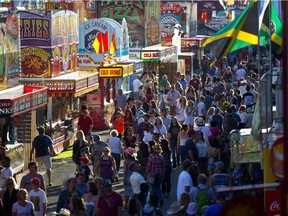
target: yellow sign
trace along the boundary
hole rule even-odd
[[[123,77],[123,68],[121,67],[112,67],[108,68],[104,67],[106,68],[102,67],[104,68],[99,68],[99,77],[102,78],[119,78]]]
[[[123,67],[123,77],[128,76],[132,74],[133,74],[134,70],[134,65],[132,64],[117,64],[117,66],[119,66]]]

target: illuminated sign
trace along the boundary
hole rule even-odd
[[[115,67],[111,68],[99,68],[99,77],[104,78],[119,78],[123,77],[123,68],[121,67]]]

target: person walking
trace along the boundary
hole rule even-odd
[[[180,201],[180,198],[183,192],[184,194],[185,192],[189,194],[191,189],[193,186],[193,182],[191,176],[188,171],[191,165],[193,165],[192,161],[190,159],[186,159],[182,164],[182,171],[179,176],[178,178],[177,191],[177,200]]]
[[[8,177],[5,182],[4,187],[4,189],[1,194],[1,199],[3,206],[3,210],[4,216],[8,216],[12,214],[12,207],[15,202],[17,202],[18,198],[17,197],[18,189],[16,188],[17,186],[15,181],[13,177]]]
[[[40,183],[40,179],[34,177],[31,181],[32,190],[29,192],[28,196],[28,200],[32,202],[34,204],[35,210],[35,216],[41,216],[46,215],[47,207],[47,202],[48,202],[46,194],[43,190],[39,188]]]
[[[164,195],[164,197],[168,197],[170,193],[171,189],[171,174],[172,170],[171,157],[171,151],[169,143],[167,139],[162,139],[161,142],[161,147],[163,151],[162,154],[163,157],[165,162],[165,171],[164,176],[162,182],[162,192]]]
[[[108,143],[102,141],[100,136],[96,134],[93,137],[94,142],[91,148],[92,160],[93,168],[93,172],[96,177],[100,176],[100,171],[97,167],[98,162],[100,157],[102,156],[102,152],[104,147],[108,147]]]
[[[20,188],[24,188],[28,191],[30,191],[32,190],[31,181],[34,177],[40,179],[40,183],[39,187],[44,191],[46,191],[44,178],[42,174],[38,173],[38,166],[37,162],[33,161],[32,161],[28,163],[28,167],[29,173],[28,173],[22,177],[20,184]]]
[[[40,167],[44,164],[46,169],[46,173],[48,178],[48,186],[50,186],[52,185],[51,176],[52,160],[51,162],[51,152],[53,151],[52,146],[52,139],[48,136],[44,134],[46,132],[45,131],[44,127],[41,126],[37,128],[39,135],[35,137],[32,143],[32,148],[30,152],[30,161],[32,161],[32,157],[35,151],[35,160],[38,164]]]
[[[76,139],[73,144],[73,148],[72,159],[75,163],[76,165],[76,171],[79,171],[79,167],[81,163],[80,164],[81,150],[85,148],[89,149],[88,148],[88,141],[86,141],[85,136],[82,130],[78,130],[76,133]]]
[[[22,216],[24,215],[35,216],[34,210],[34,206],[33,203],[27,200],[28,193],[26,189],[20,189],[17,194],[18,201],[13,204],[12,211],[12,216]]]
[[[88,109],[83,109],[79,118],[78,125],[78,130],[82,130],[85,136],[85,137],[89,144],[89,146],[92,141],[92,136],[91,134],[93,126],[93,121],[91,117]]]
[[[4,156],[2,160],[2,167],[3,167],[0,172],[0,188],[2,188],[3,189],[5,185],[6,178],[11,177],[13,177],[13,172],[10,162],[11,161],[9,157],[5,156]]]

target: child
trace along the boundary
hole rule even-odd
[[[90,173],[93,177],[93,174],[90,169],[88,165],[89,161],[89,158],[87,157],[81,157],[80,159],[80,163],[81,163],[79,168],[79,172],[83,173],[85,177],[85,180],[84,180],[86,184],[89,180]]]
[[[121,112],[117,112],[116,114],[116,118],[114,122],[114,126],[118,133],[118,136],[121,140],[122,135],[124,131],[124,121],[125,123],[123,116]]]
[[[241,164],[237,163],[239,164],[235,164],[234,170],[232,176],[233,178],[233,182],[234,186],[241,186],[243,185],[244,175],[244,174],[241,168]]]

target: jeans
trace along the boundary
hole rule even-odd
[[[158,199],[160,202],[163,201],[163,196],[161,188],[162,176],[161,174],[155,174],[154,177],[155,181],[154,179],[154,184],[151,184],[152,193],[158,196]]]
[[[185,146],[179,146],[179,150],[181,159],[181,164],[183,164],[183,161],[187,158],[187,154]]]
[[[176,161],[178,166],[180,165],[180,163],[179,156],[177,152],[177,140],[173,141],[175,140],[171,140],[170,143],[172,153],[173,167],[174,169],[176,166]]]
[[[166,167],[165,174],[164,172],[164,177],[162,181],[162,193],[165,194],[165,193],[169,194],[171,189],[171,171],[172,171],[171,167]]]

